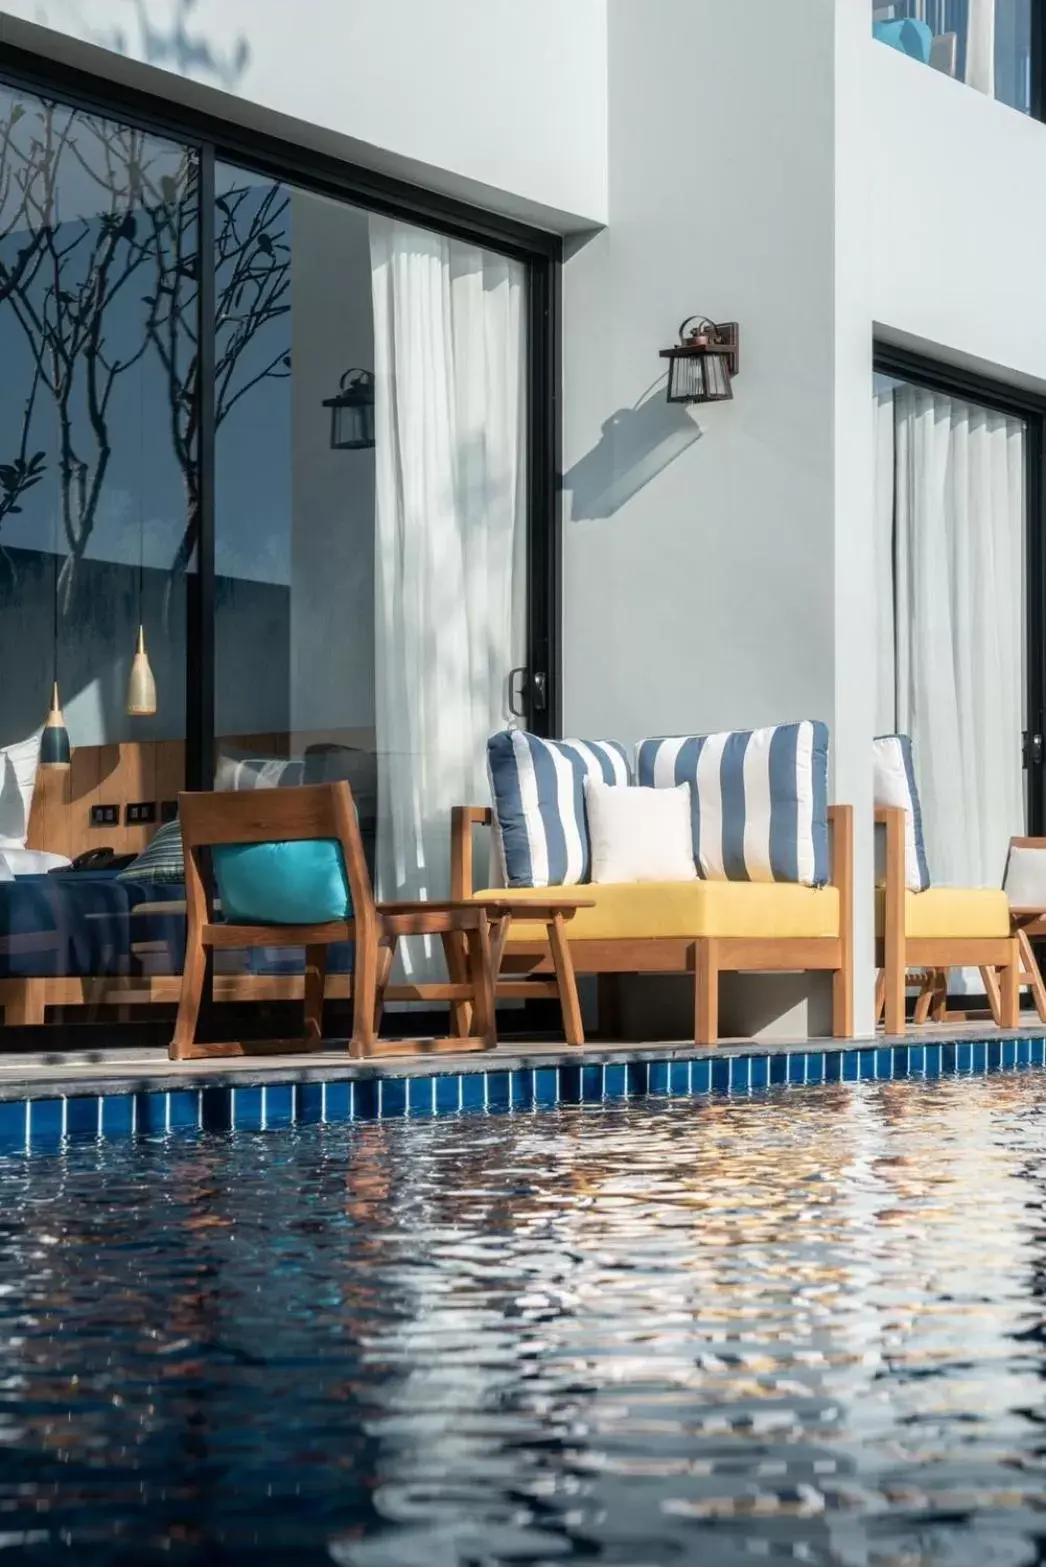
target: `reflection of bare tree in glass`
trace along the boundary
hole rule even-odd
[[[284,345],[275,353],[266,352],[267,327],[289,312],[290,248],[285,235],[290,198],[282,186],[235,186],[216,198],[215,229],[215,429],[219,428],[237,403],[261,382],[290,375],[290,357]],[[189,200],[175,208],[164,206],[151,209],[158,266],[156,295],[150,298],[149,333],[167,377],[173,446],[186,483],[188,523],[172,567],[173,576],[186,569],[195,548],[198,530],[199,482],[196,455],[198,408],[196,389],[198,353],[195,201]]]
[[[23,332],[34,363],[36,380],[49,390],[57,415],[60,513],[67,551],[59,579],[66,602],[93,528],[112,455],[109,418],[112,399],[119,379],[138,364],[150,345],[145,333],[125,351],[110,342],[111,309],[153,254],[141,234],[146,215],[158,203],[178,208],[185,181],[155,170],[155,142],[140,131],[41,100],[32,112],[35,124],[13,133],[29,111],[15,103],[0,143],[6,166],[0,180],[15,194],[13,219],[5,214],[0,238],[18,237],[22,242],[11,270],[21,274],[6,288],[6,302]],[[69,178],[90,192],[87,213],[63,219],[62,207]],[[23,451],[35,393],[34,383],[23,428]]]

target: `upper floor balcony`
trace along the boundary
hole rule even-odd
[[[1022,112],[1041,117],[1042,35],[1032,16],[1041,0],[891,0],[872,0],[873,32],[880,41],[957,80]]]

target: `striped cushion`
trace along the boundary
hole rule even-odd
[[[184,851],[180,823],[177,819],[162,825],[142,853],[119,875],[118,879],[127,881],[165,883],[179,883],[185,881]]]
[[[922,892],[930,886],[930,877],[925,847],[920,803],[915,774],[911,740],[906,734],[878,736],[873,743],[874,766],[873,779],[874,803],[876,807],[901,807],[905,810],[906,885],[912,892]]]
[[[640,743],[637,754],[637,782],[645,786],[672,787],[685,782],[691,785],[694,846],[699,873],[704,879],[825,885],[829,878],[827,803],[828,729],[822,722],[804,721],[747,732],[727,732],[704,736],[649,739]]]
[[[585,809],[584,779],[591,775],[611,784],[626,786],[632,781],[625,749],[614,741],[549,740],[521,731],[506,731],[493,735],[488,742],[488,764],[496,830],[508,887],[572,886],[590,879],[590,850]]]

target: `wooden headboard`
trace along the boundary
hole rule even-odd
[[[119,853],[141,852],[160,825],[162,803],[174,800],[184,785],[185,741],[144,741],[101,746],[74,747],[69,770],[38,769],[29,824],[28,847],[75,857],[89,849],[107,846]],[[260,755],[299,756],[313,744],[333,743],[373,750],[373,731],[331,729],[317,732],[228,737],[218,742]],[[125,806],[147,802],[155,804],[156,820],[150,824],[126,825]],[[92,826],[91,810],[94,805],[116,806],[119,814],[118,825]]]

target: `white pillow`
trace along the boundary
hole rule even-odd
[[[68,857],[55,852],[12,848],[5,848],[1,853],[13,876],[36,875],[45,874],[52,870],[68,868],[72,862]]]
[[[42,734],[41,728],[27,739],[0,749],[0,851],[10,848],[25,849],[38,764]]]
[[[688,782],[672,788],[625,787],[610,785],[590,775],[585,780],[586,805],[591,854],[591,881],[595,884],[642,882],[684,882],[696,880],[691,811],[691,789]]]
[[[1046,847],[1015,846],[1010,849],[1004,877],[1004,887],[1013,908],[1046,908]]]

